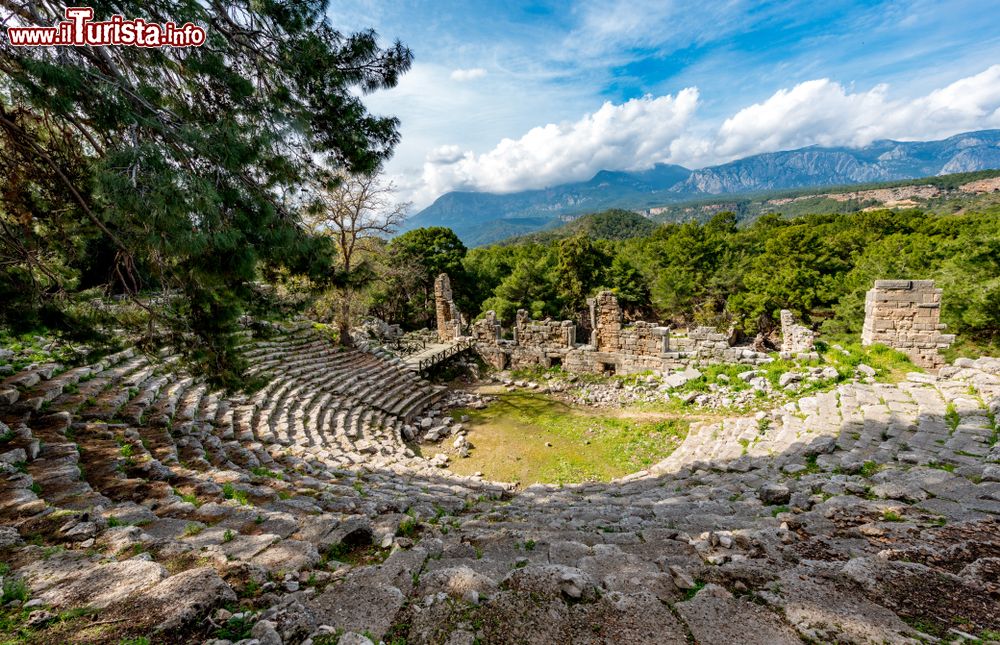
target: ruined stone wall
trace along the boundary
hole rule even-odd
[[[472,337],[479,343],[490,344],[494,345],[498,344],[501,338],[501,326],[494,311],[489,310],[483,318],[473,323],[472,330]]]
[[[591,319],[594,331],[592,335],[593,344],[598,352],[627,354],[633,356],[659,356],[670,350],[670,337],[669,328],[642,321],[638,321],[628,326],[624,325],[622,311],[613,292],[605,291],[590,301]]]
[[[515,342],[518,346],[558,351],[572,348],[576,341],[576,326],[570,321],[531,321],[526,310],[518,310],[516,317],[514,333]]]
[[[472,334],[484,359],[499,369],[560,364],[569,371],[630,373],[649,370],[664,372],[694,360],[706,363],[726,362],[760,364],[771,360],[768,356],[749,347],[733,346],[731,336],[709,327],[697,327],[685,334],[671,335],[669,328],[642,321],[626,326],[615,295],[605,290],[589,301],[592,332],[589,344],[577,344],[576,327],[571,321],[532,321],[525,310],[517,311],[513,341],[502,340],[500,324],[493,311],[472,327]],[[928,280],[879,280],[867,295],[862,344],[882,343],[905,352],[918,365],[935,368],[944,362],[937,350],[950,346],[955,336],[940,333],[946,326],[940,323],[941,290]],[[461,319],[452,299],[448,275],[441,274],[435,284],[439,339],[446,341],[461,335]],[[784,309],[781,313],[782,335],[781,356],[790,358],[807,356],[814,352],[815,333],[795,321],[791,313]]]
[[[670,343],[671,351],[668,355],[672,357],[677,356],[686,360],[696,359],[706,363],[730,362],[735,363],[759,364],[770,359],[766,354],[754,351],[750,346],[732,346],[729,334],[719,332],[712,326],[700,326],[688,331],[686,335],[680,334],[671,336]]]
[[[592,343],[598,352],[617,352],[620,346],[620,335],[622,327],[623,315],[616,298],[611,291],[602,291],[596,298],[588,300],[590,310],[592,331]]]
[[[938,350],[948,347],[954,340],[954,335],[940,333],[946,326],[940,323],[940,311],[942,290],[935,288],[933,280],[876,280],[874,287],[866,294],[865,319],[862,334],[862,345],[881,343],[904,352],[918,365],[930,368],[938,368],[945,363]]]
[[[724,351],[730,348],[729,337],[727,334],[719,332],[713,327],[709,326],[699,326],[688,332],[687,338],[688,342],[685,351],[700,356],[709,357],[713,356],[722,357]]]
[[[489,310],[483,318],[472,324],[472,336],[476,343],[476,349],[478,353],[486,363],[499,370],[505,369],[509,366],[510,348],[503,346],[510,343],[503,341],[501,335],[502,329],[494,311]]]
[[[695,328],[686,336],[678,337],[676,345],[668,327],[641,321],[626,326],[615,295],[608,290],[589,300],[592,331],[589,345],[576,343],[576,326],[570,321],[532,321],[525,310],[518,311],[514,327],[514,341],[502,341],[500,326],[493,311],[473,325],[472,332],[479,354],[494,367],[516,369],[534,366],[549,367],[558,363],[568,371],[625,374],[647,371],[664,372],[684,366],[693,359],[705,362],[738,362],[757,364],[771,359],[748,348],[731,347],[728,335],[719,333],[710,327]]]
[[[435,279],[435,301],[438,337],[441,342],[448,342],[462,336],[461,316],[454,303],[449,276],[443,272]]]
[[[670,337],[669,328],[642,321],[637,321],[631,325],[623,328],[619,336],[619,352],[631,355],[642,356],[660,356],[670,350]]]
[[[570,321],[532,321],[526,310],[518,310],[515,322],[513,345],[510,350],[510,363],[512,367],[527,367],[536,365],[547,368],[557,364],[561,364],[564,358],[576,345],[576,326]]]
[[[792,312],[788,310],[781,310],[780,314],[782,337],[781,354],[782,358],[793,358],[799,355],[813,353],[815,348],[815,333],[810,329],[795,322]]]
[[[511,366],[511,347],[506,347],[502,344],[495,344],[477,343],[475,347],[476,351],[485,362],[497,370],[504,370]]]
[[[685,366],[687,361],[678,353],[655,355],[633,355],[616,352],[601,352],[589,345],[579,347],[567,353],[563,360],[563,366],[566,370],[574,372],[606,373],[627,374],[647,371],[664,372]]]

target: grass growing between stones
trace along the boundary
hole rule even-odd
[[[925,371],[913,363],[906,354],[882,344],[863,346],[853,337],[835,337],[816,344],[825,363],[832,364],[841,374],[848,376],[858,365],[863,363],[876,370],[878,381],[894,383],[906,380],[907,373]],[[838,344],[842,349],[833,348]]]
[[[675,416],[652,420],[648,417],[608,416],[592,410],[571,405],[539,393],[511,392],[500,394],[497,401],[482,410],[455,410],[455,417],[468,414],[471,420],[465,424],[473,447],[470,458],[453,458],[450,469],[462,475],[479,471],[492,480],[517,481],[524,485],[535,483],[570,483],[588,481],[607,481],[650,466],[667,457],[683,440],[688,431],[689,421]]]

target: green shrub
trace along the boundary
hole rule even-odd
[[[223,495],[225,499],[230,499],[235,501],[242,505],[251,505],[247,492],[236,488],[231,483],[227,483],[223,485]]]
[[[17,579],[5,578],[3,582],[2,593],[2,598],[0,598],[0,604],[6,604],[12,601],[16,600],[22,603],[26,602],[30,595],[27,585],[23,580]]]
[[[415,535],[419,527],[419,520],[409,517],[400,522],[396,532],[396,536],[409,537]]]

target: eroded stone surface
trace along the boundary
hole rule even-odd
[[[405,426],[459,433],[461,422],[448,423],[444,391],[425,383],[388,357],[333,348],[306,325],[251,344],[245,352],[269,385],[249,397],[230,397],[133,351],[121,352],[84,369],[35,371],[16,382],[16,402],[0,404],[0,422],[12,430],[4,449],[26,462],[0,463],[0,548],[12,576],[27,583],[40,640],[75,642],[71,625],[47,617],[73,607],[93,605],[123,638],[159,628],[181,642],[203,642],[245,610],[258,642],[295,643],[339,629],[420,643],[594,642],[714,642],[910,642],[952,629],[978,636],[1000,630],[997,580],[1000,558],[1000,491],[995,423],[1000,406],[1000,359],[959,360],[936,375],[913,375],[894,385],[856,379],[754,416],[727,416],[697,423],[670,458],[616,482],[530,487],[519,491],[431,466],[402,440]],[[536,331],[557,342],[563,327],[552,325]],[[48,401],[47,406],[12,407],[18,401]],[[796,368],[802,380],[822,375]]]
[[[690,600],[677,604],[676,609],[688,626],[697,642],[714,643],[721,645],[793,645],[801,642],[794,631],[768,610],[744,600],[738,599],[722,587],[712,584],[703,588]]]
[[[405,601],[404,595],[396,587],[346,583],[333,586],[307,603],[308,608],[312,610],[320,623],[333,626],[346,631],[368,632],[380,638],[386,633],[395,620]]]
[[[37,596],[39,600],[53,607],[87,606],[101,609],[157,584],[167,576],[165,568],[157,563],[143,560],[131,559],[123,561],[92,566],[77,573],[60,578],[59,582]]]

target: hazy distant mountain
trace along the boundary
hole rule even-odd
[[[596,212],[616,207],[635,209],[673,199],[666,190],[687,178],[692,171],[680,166],[661,164],[645,171],[634,172],[600,171],[589,181],[564,184],[545,189],[503,194],[468,192],[450,192],[440,197],[431,205],[407,220],[402,230],[431,226],[446,226],[452,228],[468,246],[484,244],[514,235],[540,230],[560,223],[560,217]]]
[[[760,154],[717,166],[694,171],[682,182],[669,189],[686,198],[702,194],[741,193],[765,190],[887,181],[1000,168],[1000,129],[958,135],[941,141],[919,142],[876,141],[862,148],[825,148],[816,146],[790,151]]]
[[[403,230],[429,226],[448,226],[470,246],[485,244],[511,236],[549,228],[575,216],[611,208],[642,209],[714,194],[745,193],[768,190],[888,181],[1000,168],[1000,130],[988,130],[957,135],[940,141],[920,142],[877,141],[860,148],[813,146],[796,150],[756,155],[724,164],[693,171],[680,166],[661,164],[649,170],[635,172],[599,171],[590,181],[570,183],[544,189],[505,194],[466,192],[449,192],[406,221]]]

